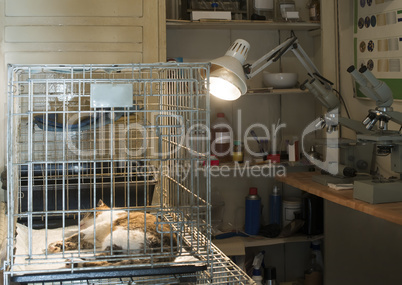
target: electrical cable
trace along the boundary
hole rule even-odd
[[[338,95],[345,109],[347,115],[350,120],[351,118],[350,114],[346,105],[346,103],[343,97],[338,90],[334,89],[333,89]]]

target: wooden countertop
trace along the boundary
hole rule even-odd
[[[312,175],[321,175],[317,172],[295,172],[293,173],[289,173],[285,176],[277,176],[276,180],[292,186],[330,201],[353,209],[394,223],[402,225],[402,202],[377,204],[371,204],[363,201],[357,200],[353,198],[353,190],[334,190],[328,187],[312,181]]]

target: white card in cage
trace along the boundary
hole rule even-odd
[[[90,97],[91,101],[90,106],[92,108],[100,108],[123,107],[133,107],[133,88],[132,84],[100,84],[91,84],[91,90]]]

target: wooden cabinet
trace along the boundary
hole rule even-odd
[[[0,0],[2,19],[0,23],[1,53],[0,79],[1,93],[0,105],[5,107],[7,98],[6,65],[10,63],[23,64],[111,64],[166,61],[166,35],[165,2],[158,0],[59,0],[55,1],[51,0]],[[0,164],[0,172],[4,166],[6,150],[5,140],[0,140],[0,161],[4,163]],[[1,124],[0,132],[5,134],[5,124]],[[2,112],[1,121],[5,121],[6,112]]]
[[[2,49],[5,63],[21,63],[25,64],[34,63],[42,64],[51,63],[59,64],[110,63],[109,64],[165,61],[166,55],[165,28],[165,10],[164,1],[152,0],[88,0],[84,1],[74,0],[63,0],[59,1],[45,0],[36,1],[24,0],[3,0],[4,14],[2,24]]]

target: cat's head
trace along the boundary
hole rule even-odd
[[[100,199],[98,202],[96,209],[102,210],[106,210],[111,208],[110,207],[106,205],[103,201],[103,200]]]
[[[96,218],[104,212],[100,210],[109,210],[110,208],[101,200],[100,199],[95,209],[100,211],[92,211],[85,213],[85,214],[81,220],[80,224],[80,228],[83,229],[93,225],[94,223],[94,212],[95,212]]]

